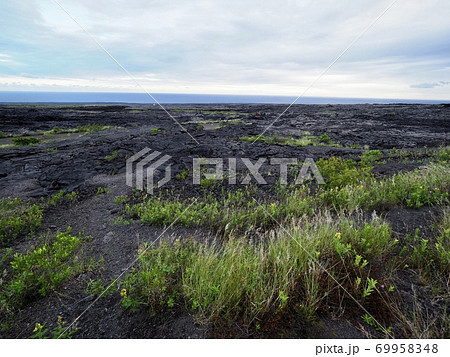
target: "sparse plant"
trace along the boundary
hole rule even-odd
[[[59,285],[72,274],[74,264],[77,262],[70,259],[83,241],[88,238],[81,236],[72,236],[70,227],[64,232],[57,233],[53,242],[46,242],[36,247],[31,247],[29,251],[23,253],[15,254],[11,264],[11,275],[9,280],[4,283],[0,297],[0,306],[6,306],[19,307],[28,300],[32,299],[37,296],[46,296],[48,292],[55,288]]]
[[[18,137],[12,139],[13,143],[17,146],[21,146],[36,145],[40,143],[40,141],[38,138],[32,137]]]
[[[104,157],[105,161],[110,162],[111,162],[117,159],[119,155],[119,154],[118,150],[116,150],[112,152],[111,155],[107,155]]]
[[[17,198],[4,198],[0,200],[0,244],[4,244],[12,241],[22,235],[31,235],[40,227],[42,219],[43,211],[38,204],[32,204]]]
[[[47,328],[45,322],[44,324],[36,323],[34,328],[33,333],[30,337],[32,339],[70,339],[73,334],[77,332],[77,328],[68,328],[65,321],[63,320],[62,316],[58,316],[57,323],[56,327],[52,329]]]

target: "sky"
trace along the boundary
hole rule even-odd
[[[321,78],[321,73],[386,10],[393,0],[263,0],[94,0],[19,0],[21,1],[0,1],[0,91],[74,91],[176,93],[275,95],[330,97],[450,100],[450,0],[399,0],[333,64]],[[123,68],[108,56],[105,48]],[[104,48],[100,48],[92,37]]]

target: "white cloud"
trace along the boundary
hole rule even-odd
[[[212,1],[88,0],[58,0],[70,13],[83,26],[152,92],[188,92],[298,95],[320,74],[323,69],[385,9],[392,0],[292,1]],[[431,95],[444,99],[450,97],[448,86],[436,86],[432,94],[423,87],[411,83],[438,83],[450,79],[450,49],[448,45],[450,26],[446,14],[450,13],[450,2],[443,0],[399,0],[337,63],[310,91],[308,95],[340,96],[399,96],[405,98],[424,98]],[[80,90],[137,90],[135,85],[53,1],[25,0],[17,4],[13,2],[7,5],[10,14],[8,32],[0,36],[0,40],[7,44],[5,53],[19,59],[22,65],[16,69],[9,67],[2,71],[4,61],[0,61],[0,89],[22,86],[73,88]],[[20,76],[23,72],[35,75],[33,79]],[[25,28],[14,33],[14,26],[18,28],[20,23]]]
[[[424,89],[446,86],[450,85],[450,82],[446,81],[438,81],[440,82],[428,83],[424,83],[411,85],[411,88],[426,88]]]

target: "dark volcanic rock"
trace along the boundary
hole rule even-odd
[[[196,124],[182,124],[187,132],[171,119],[162,109],[149,105],[101,105],[103,106],[43,107],[29,108],[25,106],[0,106],[0,131],[14,135],[24,131],[31,133],[56,127],[67,129],[94,123],[113,126],[114,128],[71,139],[55,141],[35,146],[0,150],[0,196],[17,195],[21,196],[46,194],[61,189],[73,190],[85,184],[86,180],[98,174],[124,173],[126,158],[146,147],[163,152],[171,156],[176,168],[183,169],[192,157],[246,157],[256,160],[261,157],[295,157],[302,160],[306,157],[320,158],[336,155],[353,157],[360,154],[360,150],[342,148],[281,146],[237,141],[240,136],[259,135],[270,125],[265,135],[279,135],[298,136],[306,130],[314,136],[326,133],[335,141],[346,146],[357,145],[373,149],[435,147],[450,142],[450,108],[446,105],[295,105],[280,117],[284,107],[277,105],[181,106],[167,106],[169,111],[179,123],[195,120],[242,119],[242,123],[227,124],[218,130],[200,130]],[[117,150],[120,155],[111,162],[104,158]],[[235,116],[221,114],[225,111],[237,112]],[[152,133],[151,128],[161,128],[160,132]]]

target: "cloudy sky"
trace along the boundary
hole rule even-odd
[[[92,39],[77,23],[83,27],[125,68],[136,78],[139,84],[151,93],[263,94],[296,96],[302,94],[324,69],[386,9],[394,0],[263,0],[57,0],[72,16],[67,15],[54,0],[0,1],[0,90],[138,92],[142,90]],[[346,52],[314,86],[307,91],[307,96],[425,99],[450,100],[450,0],[398,0],[390,10]]]

